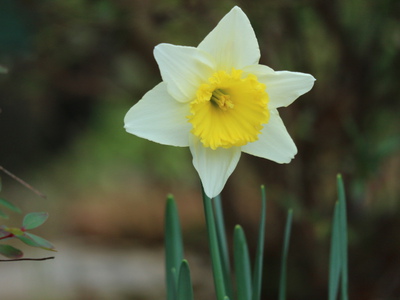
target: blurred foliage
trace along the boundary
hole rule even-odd
[[[36,228],[42,225],[48,218],[48,213],[42,212],[33,212],[25,215],[22,222],[22,226],[18,227],[9,227],[5,225],[0,225],[0,240],[4,240],[17,239],[30,246],[41,248],[46,250],[55,251],[54,246],[47,240],[29,232],[28,231]],[[20,260],[24,255],[22,251],[10,245],[0,244],[0,254],[12,260]],[[21,209],[10,202],[3,198],[0,198],[0,207],[5,208],[15,213],[22,213]],[[9,219],[9,216],[0,209],[0,217],[4,219]],[[0,177],[0,193],[2,190],[2,183]],[[0,170],[4,171],[8,174],[9,172],[0,167]],[[47,258],[41,258],[40,260],[49,259]],[[28,258],[27,260],[37,260]]]
[[[123,118],[128,109],[161,79],[152,52],[155,45],[162,42],[195,46],[235,4],[241,6],[251,21],[258,37],[262,54],[261,62],[277,70],[287,70],[312,73],[317,79],[314,89],[281,113],[300,151],[289,166],[276,165],[253,157],[245,157],[228,183],[223,199],[230,199],[228,222],[238,222],[252,226],[252,218],[243,214],[241,196],[249,183],[266,184],[269,197],[278,206],[294,206],[293,248],[297,251],[289,261],[288,286],[294,287],[287,295],[296,299],[320,299],[326,292],[324,262],[327,258],[309,249],[318,249],[317,243],[329,240],[329,217],[335,193],[334,177],[340,171],[348,184],[349,230],[350,299],[383,298],[400,294],[400,285],[394,281],[393,273],[400,268],[400,258],[394,248],[400,242],[396,230],[399,226],[400,130],[399,108],[400,54],[400,3],[396,0],[273,1],[144,0],[127,1],[121,0],[54,0],[30,1],[1,0],[0,5],[0,63],[9,73],[0,77],[0,156],[6,167],[21,170],[45,168],[50,182],[55,178],[68,178],[70,189],[89,188],[115,184],[132,169],[159,183],[179,182],[182,186],[195,185],[197,178],[191,166],[188,150],[157,145],[126,134],[123,129]],[[269,297],[276,295],[274,279],[270,279],[263,292]],[[275,210],[276,218],[269,218],[278,229],[283,226],[283,215]],[[271,275],[280,267],[273,261],[265,261]],[[266,240],[273,247],[280,244],[277,235]],[[382,277],[376,284],[376,273]],[[312,281],[312,288],[303,290]],[[251,206],[251,197],[245,201]]]

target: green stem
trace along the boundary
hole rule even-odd
[[[209,243],[212,263],[213,272],[215,288],[217,297],[218,300],[224,300],[226,295],[223,272],[222,267],[219,249],[215,222],[212,204],[211,202],[212,200],[203,192],[203,199],[205,216],[208,234]]]
[[[233,299],[233,289],[231,280],[230,275],[231,277],[231,272],[229,256],[224,220],[223,211],[221,202],[221,198],[219,195],[212,199],[214,206],[214,211],[216,226],[218,242],[223,273],[224,275],[224,279],[226,294],[230,299]]]
[[[266,213],[266,196],[265,187],[261,185],[261,194],[262,204],[259,231],[257,248],[255,262],[254,264],[253,283],[252,300],[260,300],[261,298],[262,277],[263,267],[264,245],[265,241]]]
[[[337,177],[338,192],[339,204],[339,227],[340,245],[341,267],[341,290],[342,300],[348,300],[348,265],[347,248],[348,243],[347,238],[348,240],[347,233],[347,221],[346,202],[344,184],[340,173]]]

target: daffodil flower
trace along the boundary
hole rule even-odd
[[[242,152],[274,161],[278,163],[289,163],[297,152],[297,148],[287,131],[276,108],[288,106],[297,98],[311,89],[315,80],[311,75],[297,72],[275,71],[267,66],[258,64],[260,56],[259,46],[253,29],[245,13],[238,7],[234,7],[205,38],[197,47],[178,46],[169,44],[160,44],[155,47],[154,54],[162,76],[162,82],[146,93],[142,99],[129,110],[125,117],[125,129],[130,133],[161,144],[184,147],[189,147],[193,157],[193,164],[199,175],[205,192],[208,197],[213,198],[221,192],[228,178],[236,167]]]

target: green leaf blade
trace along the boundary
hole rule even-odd
[[[22,236],[14,236],[24,243],[28,245],[34,247],[39,247],[37,248],[41,247],[31,239],[28,237],[24,235],[20,235]]]
[[[339,285],[340,287],[341,300],[348,300],[348,264],[347,249],[348,245],[347,236],[347,217],[346,206],[345,191],[343,181],[340,173],[337,177],[337,186],[338,200],[335,206],[333,219],[332,230],[330,261],[329,274],[329,279],[328,300],[336,300],[339,293]]]
[[[347,221],[346,202],[344,184],[341,175],[338,175],[337,178],[338,194],[339,210],[339,224],[340,246],[341,268],[341,290],[342,300],[348,300],[348,263],[347,250],[348,246],[347,235]]]
[[[193,295],[193,291],[191,278],[189,266],[187,261],[183,260],[180,267],[178,284],[177,293],[177,300],[194,300]]]
[[[176,300],[178,279],[180,266],[183,259],[183,245],[181,229],[178,212],[175,201],[172,195],[168,195],[165,213],[165,249],[166,253],[165,257],[167,294],[167,300]]]
[[[43,224],[48,218],[48,213],[44,212],[34,212],[26,215],[23,220],[23,224],[22,225],[25,230],[28,230],[36,228]]]
[[[217,234],[218,244],[220,253],[221,261],[223,276],[224,281],[226,290],[226,296],[232,299],[233,293],[233,288],[231,278],[231,270],[229,254],[226,236],[226,232],[224,223],[224,219],[222,205],[220,196],[216,196],[213,200],[215,215],[215,219]]]
[[[15,237],[21,240],[21,241],[30,246],[40,248],[51,251],[56,251],[54,246],[48,241],[36,235],[26,232],[21,236],[17,236]]]
[[[23,256],[23,252],[20,250],[12,246],[8,245],[0,245],[0,254],[8,258],[13,259],[21,258]]]
[[[260,300],[261,296],[262,277],[263,265],[264,248],[265,238],[265,234],[266,212],[266,198],[265,187],[261,185],[261,200],[262,204],[258,238],[256,254],[254,265],[252,296],[252,300]]]
[[[244,232],[241,226],[237,225],[234,231],[234,258],[236,279],[237,295],[237,300],[250,300],[252,296],[252,286],[250,262],[248,248]]]
[[[209,245],[210,249],[212,263],[214,282],[217,300],[224,300],[226,297],[226,290],[223,273],[220,253],[221,253],[219,248],[214,215],[212,201],[203,191],[203,202],[205,215],[208,234]]]
[[[328,292],[328,300],[333,300],[337,299],[337,295],[339,286],[339,282],[341,266],[342,265],[340,257],[340,239],[339,230],[340,232],[339,224],[340,220],[339,219],[339,203],[337,202],[335,206],[332,227],[332,232],[330,254],[329,279]]]

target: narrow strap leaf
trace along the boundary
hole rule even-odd
[[[214,282],[216,292],[217,300],[224,300],[226,293],[222,268],[220,253],[219,249],[214,216],[211,200],[203,191],[203,199],[205,215],[206,223],[207,227],[210,250],[213,270]]]
[[[261,296],[262,277],[263,265],[264,246],[265,234],[266,210],[266,198],[265,187],[261,185],[261,196],[262,204],[260,222],[259,230],[257,247],[254,265],[252,297],[252,300],[260,300]]]
[[[176,292],[178,280],[178,274],[183,257],[183,247],[182,236],[178,213],[175,201],[172,195],[169,195],[167,199],[166,209],[165,214],[165,249],[166,253],[165,258],[165,264],[167,295],[167,300],[176,300]]]
[[[251,277],[250,262],[247,243],[244,232],[241,226],[237,225],[234,231],[234,254],[235,270],[236,280],[237,296],[237,300],[250,300],[252,295],[251,291],[252,285]]]
[[[231,272],[230,261],[227,243],[223,212],[221,201],[221,197],[217,195],[213,200],[215,215],[215,221],[216,225],[218,242],[221,260],[223,274],[226,291],[226,295],[231,299],[233,295],[233,289],[231,279]]]
[[[341,266],[341,257],[340,253],[341,245],[339,230],[340,231],[339,224],[340,220],[339,211],[339,202],[337,202],[335,206],[332,225],[332,232],[330,254],[329,279],[328,294],[328,300],[336,300],[339,286],[339,282]]]
[[[189,266],[187,261],[183,260],[180,267],[178,284],[177,293],[177,300],[193,300],[193,291],[191,278]]]
[[[342,176],[338,174],[337,179],[338,190],[339,212],[339,226],[340,246],[341,268],[341,290],[342,300],[348,300],[348,267],[347,246],[348,242],[347,241],[347,222],[346,203],[344,186]]]
[[[338,200],[335,206],[332,229],[331,249],[330,260],[329,281],[328,300],[336,300],[339,290],[339,281],[341,288],[341,300],[348,300],[348,269],[347,246],[347,222],[346,203],[344,185],[340,173],[337,177]]]
[[[288,253],[290,236],[291,232],[291,228],[293,211],[290,209],[288,212],[287,220],[285,228],[284,240],[282,257],[281,270],[280,282],[279,293],[279,300],[285,300],[286,298],[286,275],[287,257]]]
[[[175,299],[177,298],[178,280],[179,274],[179,269],[177,269],[174,267],[172,267],[169,271],[169,276],[165,279],[167,280],[167,300],[171,300],[168,297],[172,297],[170,298]]]

